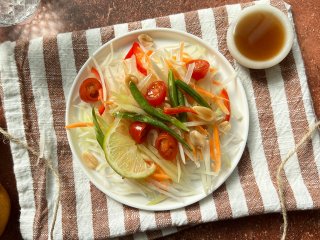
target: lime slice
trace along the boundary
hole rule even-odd
[[[103,148],[107,161],[113,170],[123,177],[127,178],[138,179],[145,178],[151,175],[155,171],[156,167],[154,164],[150,165],[145,162],[142,155],[135,142],[129,135],[125,134],[115,131],[109,131],[105,136]]]

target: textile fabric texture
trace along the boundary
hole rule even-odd
[[[0,95],[2,99],[8,131],[12,135],[26,141],[29,146],[39,151],[40,138],[44,147],[44,156],[52,161],[59,171],[61,179],[61,202],[54,231],[54,239],[66,238],[95,239],[132,235],[136,238],[154,238],[176,232],[180,226],[256,214],[280,211],[280,204],[277,192],[276,171],[285,155],[295,146],[316,120],[308,87],[303,61],[296,36],[293,47],[289,54],[280,64],[265,70],[250,70],[239,65],[228,52],[226,44],[226,33],[229,24],[243,8],[255,4],[271,4],[279,8],[288,15],[293,24],[290,7],[282,1],[276,0],[270,2],[264,1],[224,6],[218,8],[201,10],[101,28],[60,34],[53,36],[34,39],[29,42],[7,42],[0,45]],[[65,123],[65,108],[69,90],[78,72],[87,59],[103,44],[112,39],[135,29],[165,27],[188,32],[201,38],[224,55],[234,67],[244,87],[248,99],[250,124],[247,145],[238,166],[224,184],[217,190],[199,202],[178,210],[155,212],[139,210],[121,204],[106,196],[91,183],[83,172],[77,160],[73,158],[66,136]],[[44,162],[38,159],[16,144],[12,143],[11,148],[21,209],[20,226],[23,239],[44,239],[48,237],[53,216],[56,184],[51,173],[46,170]],[[320,183],[319,179],[320,161],[320,148],[319,131],[286,164],[284,174],[284,184],[287,210],[308,209],[315,209],[320,207]]]

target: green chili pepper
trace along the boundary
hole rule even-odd
[[[168,85],[169,93],[169,97],[171,104],[173,107],[177,107],[179,105],[177,93],[177,88],[175,84],[175,81],[172,70],[169,70],[168,77]]]
[[[137,87],[135,83],[131,82],[130,81],[129,86],[130,90],[132,95],[136,101],[143,110],[150,115],[155,117],[164,121],[170,122],[171,123],[177,127],[185,131],[189,131],[189,129],[181,122],[177,119],[171,116],[169,116],[163,113],[163,111],[161,109],[152,107],[144,97],[141,93]]]
[[[175,82],[177,86],[188,94],[197,102],[201,105],[205,107],[210,108],[210,105],[203,99],[199,93],[189,86],[184,82],[180,80],[176,80],[176,82]]]
[[[114,116],[117,117],[129,119],[135,121],[143,122],[159,128],[165,131],[166,131],[178,141],[182,144],[189,150],[191,151],[191,149],[190,147],[182,137],[162,122],[150,116],[142,115],[134,113],[126,112],[118,112],[114,113]]]
[[[185,106],[185,99],[183,94],[180,89],[177,89],[178,100],[179,106]],[[180,121],[185,122],[187,121],[187,113],[180,113],[179,115]]]
[[[92,116],[93,122],[95,129],[96,138],[100,146],[103,147],[104,135],[102,131],[98,122],[94,108],[92,108]]]

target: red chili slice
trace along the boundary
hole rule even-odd
[[[169,133],[165,132],[161,132],[156,140],[156,144],[155,145],[159,153],[164,159],[169,160],[174,160],[178,152],[178,144],[176,139],[172,137]]]
[[[134,42],[131,48],[125,57],[125,59],[127,59],[131,58],[134,54],[136,58],[136,66],[139,71],[144,75],[146,76],[147,75],[147,71],[144,67],[142,63],[142,59],[144,55],[144,53],[140,46],[138,42]]]

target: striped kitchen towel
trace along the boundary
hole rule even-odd
[[[292,50],[286,58],[278,65],[266,70],[249,70],[237,64],[228,52],[226,45],[226,32],[229,24],[245,6],[256,4],[270,4],[264,0],[247,4],[230,5],[212,9],[206,9],[136,22],[77,32],[59,34],[55,36],[39,38],[26,42],[5,42],[0,47],[0,95],[9,134],[19,138],[51,160],[60,173],[61,179],[61,199],[54,231],[54,239],[99,239],[127,235],[131,235],[135,238],[153,238],[175,232],[178,226],[271,212],[279,212],[280,207],[276,181],[276,169],[288,151],[292,149],[316,120],[308,87],[303,61],[296,36]],[[248,99],[250,115],[250,130],[246,148],[238,166],[224,184],[215,192],[199,202],[178,210],[155,212],[142,211],[118,203],[101,192],[89,181],[72,155],[67,141],[65,127],[65,106],[68,93],[76,74],[87,59],[98,48],[111,39],[134,29],[162,27],[172,28],[191,33],[203,39],[221,52],[231,62],[244,86]],[[53,219],[56,183],[51,172],[46,169],[44,163],[16,144],[10,143],[21,209],[20,226],[23,239],[43,239],[48,238],[49,229]],[[320,147],[319,132],[316,132],[311,140],[302,147],[285,166],[284,177],[285,194],[288,210],[320,208],[320,183],[319,179],[320,163]],[[292,18],[289,6],[282,1],[274,0],[272,4],[277,6]]]

